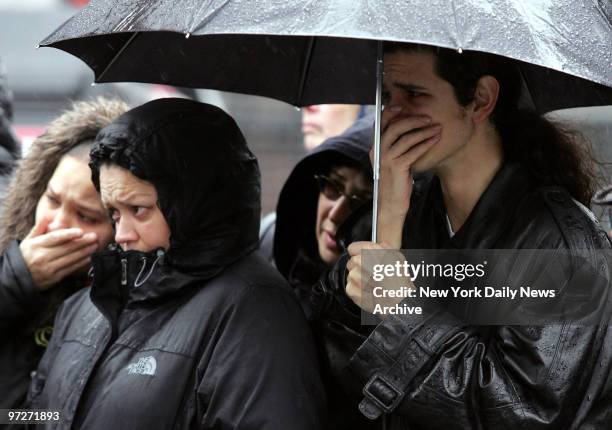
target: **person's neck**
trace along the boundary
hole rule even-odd
[[[501,140],[497,132],[490,130],[482,130],[474,135],[467,145],[445,162],[436,172],[439,177],[446,209],[453,231],[458,231],[464,223],[502,165],[503,161],[503,156]]]

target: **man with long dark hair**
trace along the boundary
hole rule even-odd
[[[382,124],[378,243],[358,242],[349,246],[349,253],[322,282],[324,290],[344,294],[369,314],[373,310],[365,305],[375,294],[363,274],[371,270],[362,260],[362,249],[513,249],[554,250],[560,253],[585,252],[606,280],[609,267],[598,259],[611,246],[604,231],[597,227],[587,208],[596,185],[590,156],[576,138],[534,112],[520,109],[521,75],[511,61],[491,55],[474,52],[459,53],[451,50],[418,45],[387,44],[385,49],[384,108]],[[396,315],[385,317],[351,358],[348,376],[363,399],[358,409],[368,418],[386,420],[386,429],[547,428],[608,428],[612,419],[609,410],[612,393],[610,378],[612,334],[609,305],[604,305],[596,324],[573,324],[507,325],[433,324]],[[421,188],[413,189],[413,174],[432,172],[434,177]],[[420,303],[417,299],[406,298],[402,303]],[[609,295],[607,280],[602,294]]]

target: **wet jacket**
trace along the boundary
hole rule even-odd
[[[45,296],[35,290],[34,284],[29,271],[23,258],[17,241],[13,241],[5,251],[0,258],[0,401],[0,408],[4,409],[17,407],[23,404],[30,380],[30,373],[35,370],[42,355],[50,334],[43,324],[38,330],[31,330],[32,315],[38,315],[43,312],[47,303]],[[52,320],[48,322],[50,327]]]
[[[337,165],[349,165],[362,169],[367,177],[371,177],[371,169],[369,157],[373,131],[373,119],[370,115],[358,121],[341,135],[328,139],[298,163],[290,175],[281,192],[277,208],[276,228],[274,234],[274,261],[278,269],[287,279],[295,291],[306,314],[311,322],[317,341],[324,380],[328,394],[330,412],[324,427],[335,430],[369,428],[370,422],[357,413],[357,397],[350,400],[347,393],[336,382],[332,375],[331,363],[336,361],[338,354],[333,348],[335,344],[325,341],[334,333],[338,333],[337,322],[318,319],[316,315],[317,301],[316,287],[318,279],[326,268],[319,255],[315,229],[319,191],[314,174],[327,174],[330,168]],[[362,337],[358,335],[354,348],[360,344]]]
[[[154,100],[121,116],[98,135],[92,153],[93,180],[97,184],[100,164],[112,162],[131,171],[135,175],[154,184],[158,193],[159,206],[171,230],[170,249],[147,252],[125,251],[116,246],[93,256],[93,283],[91,289],[78,292],[64,303],[56,319],[53,337],[30,388],[30,406],[61,411],[61,422],[47,424],[48,428],[129,429],[319,429],[324,399],[311,336],[298,304],[286,282],[256,252],[259,222],[259,174],[257,163],[233,119],[216,107],[179,99]]]
[[[17,162],[21,156],[21,146],[11,127],[10,121],[12,120],[12,94],[8,88],[3,68],[2,62],[0,60],[0,202],[4,199],[12,174]]]
[[[30,380],[29,374],[35,367],[42,353],[42,347],[38,346],[30,339],[25,339],[21,336],[15,336],[15,332],[19,331],[19,323],[27,319],[30,313],[40,307],[40,297],[36,292],[29,272],[19,250],[18,243],[14,240],[0,258],[0,342],[2,346],[0,350],[0,408],[12,408],[22,403]],[[11,95],[7,88],[2,66],[0,61],[0,201],[3,199],[14,168],[20,153],[20,146],[11,129],[9,122],[12,116]],[[21,363],[20,367],[14,364]]]
[[[525,169],[517,165],[506,165],[497,174],[460,230],[450,238],[439,181],[435,176],[421,192],[414,195],[404,229],[403,247],[414,249],[555,249],[585,252],[592,267],[600,267],[606,286],[601,315],[596,325],[572,324],[525,326],[469,326],[414,323],[400,315],[389,316],[375,328],[364,343],[351,356],[345,379],[362,399],[359,406],[361,412],[372,419],[386,420],[386,429],[600,429],[612,427],[612,338],[609,278],[609,241],[605,233],[564,189],[557,187],[538,187]],[[324,283],[327,292],[336,291],[336,307],[330,312],[338,318],[342,317],[341,297],[346,283],[344,267],[346,260],[342,260]]]
[[[8,187],[13,176],[13,172],[17,165],[17,163],[21,156],[21,149],[18,141],[11,128],[9,121],[0,114],[0,202],[4,200]]]

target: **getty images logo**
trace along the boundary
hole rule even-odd
[[[156,360],[153,356],[147,356],[145,357],[141,357],[136,363],[132,363],[127,366],[128,374],[134,374],[147,375],[154,376],[155,374],[157,365]]]

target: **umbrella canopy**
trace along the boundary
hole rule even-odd
[[[366,0],[100,0],[92,2],[43,41],[41,45],[59,48],[80,58],[94,70],[97,82],[135,81],[214,89],[272,97],[297,106],[321,103],[349,103],[372,104],[375,99],[377,40],[421,43],[462,50],[473,50],[502,55],[519,61],[531,105],[539,112],[571,107],[612,104],[612,5],[606,0],[579,2],[572,0],[489,0],[382,0],[374,2]]]

